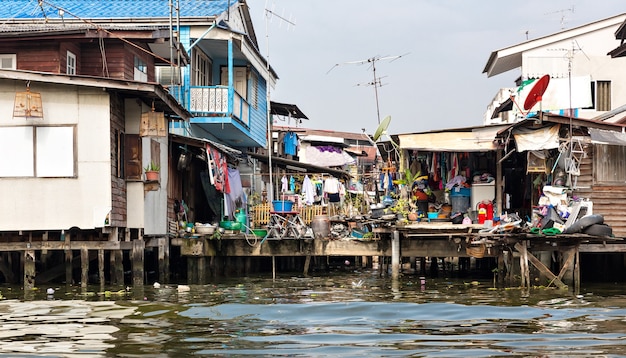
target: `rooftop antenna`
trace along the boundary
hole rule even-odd
[[[379,61],[389,60],[391,62],[396,60],[409,54],[407,52],[406,54],[393,56],[388,56],[384,57],[376,56],[361,60],[345,62],[336,64],[327,71],[327,75],[331,71],[336,67],[343,65],[350,64],[355,64],[362,65],[360,64],[370,63],[372,68],[373,76],[373,81],[368,83],[368,85],[372,85],[374,87],[376,104],[377,115],[377,119],[379,126],[381,123],[378,93],[378,87],[382,86],[380,79],[382,78],[376,76],[376,63]]]
[[[568,11],[572,13],[573,15],[574,11],[574,5],[571,6],[573,7],[546,13],[545,15],[560,13],[560,22],[561,30],[565,29],[565,22],[566,14]]]
[[[272,167],[273,145],[272,130],[271,107],[271,102],[270,98],[271,90],[270,55],[269,46],[269,23],[274,17],[277,18],[280,23],[286,23],[288,27],[293,26],[295,27],[295,20],[288,19],[283,16],[276,14],[273,9],[268,9],[267,0],[264,11],[265,17],[266,45],[266,73],[267,77],[266,90],[267,103],[266,107],[267,127],[268,159],[269,175],[269,189],[267,192],[267,196],[270,201],[274,199],[273,192],[273,176]],[[272,8],[275,6],[272,3]]]
[[[569,141],[568,145],[559,146],[560,156],[566,151],[570,152],[565,159],[565,171],[568,175],[568,181],[575,189],[577,186],[577,179],[580,174],[580,163],[586,155],[581,143],[573,135],[573,125],[572,120],[574,116],[574,111],[572,103],[572,75],[573,59],[576,53],[579,51],[589,60],[590,60],[576,39],[573,39],[571,43],[571,48],[563,48],[553,49],[556,51],[562,51],[566,53],[564,57],[568,63],[568,80],[569,102],[569,107],[566,115],[569,117]]]

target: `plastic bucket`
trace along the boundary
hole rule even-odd
[[[470,196],[452,195],[451,194],[450,198],[452,206],[452,212],[454,213],[459,212],[463,213],[467,212],[470,207]]]
[[[273,200],[275,201],[272,201],[274,211],[279,212],[287,212],[291,211],[294,203],[293,201],[292,201]]]

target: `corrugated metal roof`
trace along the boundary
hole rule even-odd
[[[73,15],[85,19],[112,18],[169,18],[170,8],[167,0],[67,0],[42,1],[41,8],[37,0],[13,0],[1,2],[0,10],[0,19],[61,19],[59,8],[65,10],[64,19],[73,19]],[[212,17],[220,15],[228,9],[228,5],[235,3],[239,0],[172,0],[173,5],[180,4],[180,17]]]
[[[42,33],[46,34],[57,33],[82,32],[95,29],[93,25],[85,23],[61,24],[0,24],[0,33],[4,34],[27,33]],[[112,31],[152,31],[166,28],[165,26],[145,25],[129,25],[127,26],[115,24],[99,24],[98,27]]]

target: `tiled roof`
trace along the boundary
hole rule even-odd
[[[168,0],[44,0],[40,8],[38,0],[12,0],[10,1],[3,1],[0,7],[0,19],[14,19],[18,20],[35,19],[60,19],[59,8],[65,10],[64,19],[73,19],[77,16],[82,19],[134,18],[169,18],[170,9]],[[212,17],[220,15],[228,9],[228,5],[235,3],[239,0],[171,0],[174,7],[179,3],[181,17]]]

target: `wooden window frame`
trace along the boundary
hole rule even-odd
[[[70,51],[67,51],[66,62],[66,74],[71,75],[76,75],[77,63],[77,59],[75,54]]]
[[[15,70],[17,69],[17,65],[16,63],[17,59],[16,58],[16,54],[0,54],[0,69],[6,69]],[[11,67],[2,67],[2,62],[7,59],[10,59],[11,61]]]

